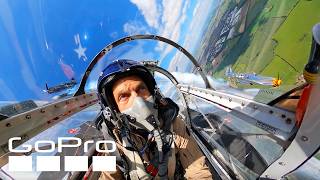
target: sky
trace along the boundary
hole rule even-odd
[[[178,0],[174,1],[166,0],[124,0],[114,1],[108,0],[78,1],[74,0],[64,1],[60,0],[38,1],[30,1],[9,0],[0,2],[0,56],[2,65],[0,67],[0,101],[21,101],[31,99],[49,101],[53,96],[43,92],[46,82],[49,87],[68,81],[73,77],[79,82],[92,58],[106,45],[118,39],[129,35],[140,34],[156,34],[170,39],[178,43],[194,54],[208,20],[212,15],[218,1],[204,0]],[[118,58],[143,59],[154,59],[160,61],[161,66],[170,70],[175,69],[177,63],[182,70],[186,65],[181,55],[170,46],[160,42],[152,42],[145,40],[129,43],[113,50],[103,63],[99,65],[97,72],[103,68],[105,63]],[[92,80],[90,87],[96,86]],[[92,79],[98,78],[94,74]]]

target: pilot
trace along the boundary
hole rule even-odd
[[[105,137],[114,139],[117,145],[117,170],[114,172],[102,172],[99,179],[193,179],[213,179],[212,175],[206,162],[206,158],[198,146],[195,140],[190,134],[183,119],[178,114],[179,108],[172,100],[163,96],[157,87],[154,77],[145,66],[139,62],[128,60],[117,60],[108,65],[101,74],[98,81],[98,95],[101,101],[103,119],[96,122],[97,127],[102,131]]]

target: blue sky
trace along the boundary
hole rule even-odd
[[[91,59],[107,44],[117,39],[128,35],[139,34],[155,34],[163,36],[177,42],[193,53],[199,41],[207,20],[212,14],[217,1],[205,0],[201,1],[183,0],[172,1],[168,0],[132,0],[128,1],[122,0],[117,1],[105,0],[83,1],[70,0],[66,1],[59,0],[39,1],[29,1],[9,0],[0,2],[0,56],[2,65],[0,67],[0,101],[20,101],[29,99],[42,100],[49,100],[52,96],[42,92],[46,82],[51,86],[67,81],[73,76],[79,81]],[[183,59],[170,47],[157,42],[143,42],[135,42],[113,51],[113,58],[124,57],[129,57],[133,59],[146,58],[146,57],[160,60],[163,67],[174,69],[174,65]]]

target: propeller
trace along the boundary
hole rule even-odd
[[[277,78],[275,78],[272,80],[273,86],[273,87],[277,87],[281,85],[282,81],[280,78],[279,71],[278,74]]]

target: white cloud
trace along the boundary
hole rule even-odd
[[[124,59],[141,60],[147,60],[154,59],[154,53],[153,53],[149,51],[146,52],[144,46],[149,43],[143,41],[136,41],[137,45],[136,43],[133,47],[129,47],[127,52],[121,54],[121,56],[119,56],[119,59]]]
[[[196,4],[196,5],[193,11],[193,16],[194,18],[198,10],[200,3]]]
[[[87,87],[86,92],[88,89],[88,91],[92,90],[96,90],[97,88],[97,80],[92,80],[94,81],[90,81]]]
[[[136,5],[141,12],[145,19],[147,23],[150,27],[157,28],[159,27],[159,19],[160,15],[159,8],[157,4],[156,0],[130,0],[132,3]]]
[[[158,34],[159,34],[164,37],[171,39],[171,40],[176,42],[179,40],[181,31],[181,27],[186,18],[186,8],[188,5],[189,1],[175,0],[177,1],[168,0],[164,0],[162,1],[163,11],[161,21],[162,26],[159,30]],[[172,50],[172,46],[168,46],[165,50],[164,50],[164,44],[160,43],[157,47],[156,50],[161,51],[159,50],[163,50],[165,51],[162,54],[166,54]],[[182,3],[185,2],[184,4]]]
[[[212,13],[210,11],[211,7],[213,4],[211,0],[203,0],[198,2],[193,11],[193,17],[191,22],[189,25],[187,34],[191,34],[185,37],[185,40],[182,46],[186,49],[191,52],[196,48],[195,43],[196,41],[197,43],[201,35],[202,29],[204,27],[208,13]],[[169,66],[169,70],[174,70],[177,64],[186,64],[184,56],[180,53],[177,53],[174,57]]]
[[[162,5],[163,3],[163,10],[164,8],[162,19],[163,26],[159,33],[160,35],[178,43],[181,34],[182,26],[187,16],[187,10],[189,7],[189,1],[185,1],[179,0],[177,1],[163,0]],[[160,61],[161,61],[165,58],[164,57],[168,55],[174,48],[170,45],[164,46],[166,44],[162,43],[158,43],[158,45],[156,48],[157,51],[161,51]]]
[[[130,21],[126,23],[125,23],[123,27],[123,31],[129,35],[144,34],[148,34],[148,30],[147,29],[141,22],[135,21]]]
[[[179,70],[179,72],[183,72],[185,71],[184,67],[182,70],[181,66],[178,66],[179,64],[177,64],[177,62],[180,63],[185,64],[187,63],[183,63],[182,60],[184,55],[180,52],[179,54],[179,52],[175,54],[170,62],[168,69],[170,71],[174,71],[176,69],[177,65]]]
[[[174,0],[176,1],[168,0],[162,0],[162,3],[156,3],[161,1],[151,0],[131,0],[131,2],[137,6],[143,16],[149,27],[156,29],[156,34],[165,37],[174,41],[178,43],[181,33],[181,29],[182,25],[186,18],[187,9],[189,6],[189,0]],[[139,24],[126,23],[124,26],[124,31],[129,34],[133,34],[127,32],[137,31],[141,32],[141,28],[144,29],[143,25],[141,23]],[[168,54],[173,48],[172,46],[165,46],[164,47],[165,43],[159,42],[155,50],[162,51],[162,57]]]
[[[116,39],[118,37],[118,33],[119,32],[115,31],[111,33],[110,32],[109,36],[114,39]]]
[[[159,35],[169,39],[180,44],[182,43],[182,46],[190,52],[193,52],[196,47],[195,43],[200,39],[201,33],[206,21],[209,14],[212,13],[211,8],[214,3],[210,0],[197,1],[192,11],[192,17],[188,17],[192,20],[186,29],[186,33],[185,37],[181,37],[182,29],[183,24],[187,18],[187,12],[190,11],[190,0],[174,0],[176,1],[168,0],[149,1],[139,0],[131,0],[138,8],[143,16],[149,27],[153,28],[157,27],[155,32]],[[159,42],[154,50],[161,52],[160,61],[172,51],[173,47],[162,42]],[[170,70],[174,70],[177,64],[181,65],[185,64],[185,56],[181,53],[177,52],[174,57],[170,64]],[[142,28],[146,28],[141,25],[135,26],[129,26],[125,23],[126,29],[137,29],[138,31]],[[187,69],[189,67],[186,66],[181,68],[182,71]],[[149,13],[146,12],[148,8]],[[180,72],[180,66],[179,69]]]

